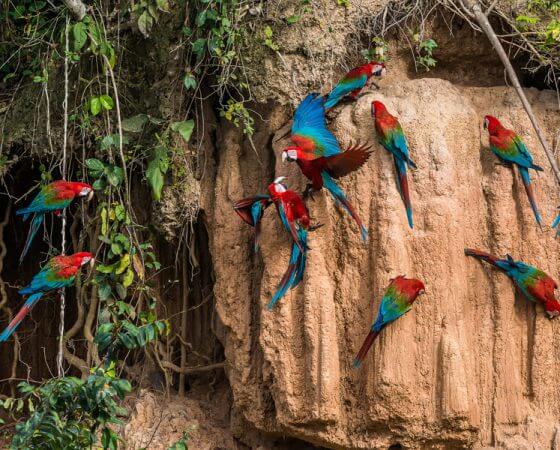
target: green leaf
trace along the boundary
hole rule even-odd
[[[116,286],[116,291],[119,297],[120,298],[124,300],[125,299],[127,295],[127,291],[125,287],[122,285],[117,283]]]
[[[140,114],[133,116],[122,121],[122,129],[127,132],[138,133],[136,132],[141,132],[144,126],[148,119],[148,116],[145,114]]]
[[[155,158],[148,163],[145,175],[152,189],[152,193],[155,200],[158,201],[161,199],[161,194],[164,183],[163,175],[160,169],[160,163],[159,159]]]
[[[92,115],[94,116],[98,115],[101,111],[102,107],[100,99],[97,97],[91,97],[89,103],[89,108]]]
[[[134,279],[134,273],[129,267],[122,278],[122,285],[126,288],[128,288],[132,283]]]
[[[112,98],[108,95],[104,95],[106,94],[99,96],[99,100],[102,106],[105,110],[112,110],[114,106],[114,102]]]
[[[138,19],[138,26],[139,30],[145,38],[149,36],[149,32],[151,29],[153,25],[153,19],[151,15],[149,14],[147,10],[144,10],[143,12]]]
[[[264,29],[264,33],[265,37],[271,39],[273,35],[273,31],[271,27],[267,25]]]
[[[286,19],[287,23],[290,25],[297,23],[301,18],[301,16],[297,15],[292,15]]]
[[[91,170],[98,171],[102,171],[105,167],[103,163],[99,160],[95,158],[90,158],[85,160],[86,167]]]
[[[196,25],[201,28],[203,27],[206,21],[207,14],[207,10],[203,10],[197,15],[196,20]]]
[[[87,34],[86,25],[82,22],[78,22],[73,25],[72,29],[73,41],[73,49],[76,53],[81,50],[85,44],[87,39]]]
[[[204,53],[204,49],[206,44],[206,40],[202,38],[199,38],[195,41],[194,41],[192,45],[193,51],[200,59]]]
[[[109,274],[114,272],[118,263],[117,263],[109,265],[99,264],[96,266],[96,270],[101,273]]]
[[[99,286],[98,291],[99,298],[101,301],[105,301],[110,298],[111,292],[111,287],[108,283],[104,283]]]
[[[95,180],[92,186],[94,190],[99,191],[101,191],[105,189],[107,185],[105,179],[101,178],[96,180]]]
[[[166,12],[169,12],[169,4],[168,0],[156,0],[156,4],[159,10]]]
[[[190,74],[186,74],[183,79],[183,83],[186,89],[189,90],[193,90],[196,88],[197,84],[195,77]]]
[[[194,129],[194,122],[191,118],[190,120],[179,122],[175,122],[171,124],[171,129],[179,133],[185,141],[188,142]]]

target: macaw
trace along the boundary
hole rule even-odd
[[[385,64],[381,62],[372,61],[355,68],[348,72],[336,85],[328,95],[325,104],[325,108],[328,110],[334,107],[343,98],[347,96],[353,100],[356,100],[361,92],[366,86],[372,76],[376,76],[380,77],[386,74]]]
[[[233,207],[235,211],[244,221],[255,229],[254,244],[254,251],[257,252],[259,247],[259,239],[261,231],[261,220],[265,210],[272,202],[272,201],[269,195],[257,195],[257,196],[245,198],[234,203]]]
[[[44,219],[44,215],[49,212],[53,212],[57,215],[60,215],[63,209],[70,205],[74,198],[79,197],[87,196],[88,202],[93,196],[93,189],[89,184],[80,182],[70,182],[62,180],[58,180],[42,187],[40,191],[33,200],[29,206],[20,209],[16,211],[16,215],[23,215],[24,221],[28,219],[31,214],[33,214],[30,227],[24,248],[20,257],[19,262],[21,264],[30,247],[32,241]]]
[[[503,127],[497,118],[487,115],[484,119],[484,128],[488,130],[490,146],[491,151],[504,163],[510,166],[516,165],[521,177],[532,209],[537,223],[541,226],[541,217],[538,210],[531,184],[529,169],[533,169],[537,171],[543,171],[543,168],[533,163],[533,159],[529,151],[524,143],[516,133]]]
[[[291,139],[294,145],[286,147],[282,152],[282,161],[297,162],[302,172],[311,182],[307,187],[304,194],[305,198],[310,192],[321,190],[324,186],[334,198],[336,203],[343,207],[359,226],[363,241],[367,240],[367,230],[342,190],[334,180],[355,171],[366,162],[371,153],[368,146],[353,146],[342,152],[334,135],[326,128],[325,111],[322,98],[310,93],[297,108],[294,116]]]
[[[416,168],[416,164],[410,159],[407,141],[400,124],[397,118],[389,113],[383,103],[379,101],[373,101],[371,105],[371,113],[374,118],[376,131],[381,145],[393,155],[396,170],[397,186],[405,207],[409,226],[413,229],[413,223],[412,208],[409,191],[406,166]]]
[[[268,186],[269,195],[261,195],[242,200],[234,204],[234,208],[244,221],[255,228],[259,227],[264,210],[273,202],[283,224],[292,237],[292,248],[288,268],[283,276],[275,294],[266,307],[270,310],[278,302],[289,288],[294,288],[302,280],[306,262],[307,242],[307,233],[321,227],[321,223],[311,227],[309,213],[305,204],[298,194],[288,189],[283,182],[286,177],[279,177]]]
[[[268,186],[270,197],[275,206],[285,228],[291,235],[293,240],[290,258],[288,268],[283,276],[276,293],[267,305],[267,309],[271,310],[274,306],[282,297],[288,288],[294,289],[302,280],[305,268],[308,247],[307,244],[307,235],[309,231],[313,231],[322,226],[319,224],[311,226],[309,212],[304,202],[296,192],[289,190],[283,182],[286,177],[278,177],[275,181]]]
[[[54,290],[69,286],[73,284],[80,267],[88,262],[93,266],[94,260],[93,255],[88,252],[80,252],[67,256],[61,255],[51,258],[42,269],[39,273],[34,276],[30,284],[23,289],[19,290],[19,294],[29,296],[23,306],[4,331],[0,335],[0,342],[5,342],[17,328],[25,317],[41,297],[48,292]]]
[[[376,320],[372,325],[370,330],[354,360],[353,364],[356,369],[360,367],[374,341],[384,327],[411,310],[413,304],[417,297],[425,292],[425,287],[422,281],[415,279],[409,279],[403,276],[398,276],[392,279],[381,300]]]
[[[488,253],[473,249],[465,249],[465,254],[487,262],[500,269],[506,273],[512,280],[516,287],[526,299],[532,302],[541,304],[544,308],[546,313],[550,319],[554,318],[560,314],[560,304],[553,293],[558,286],[553,279],[544,272],[534,267],[519,261],[514,261],[510,255],[506,255],[506,259],[501,259]]]

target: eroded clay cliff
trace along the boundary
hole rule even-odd
[[[233,430],[240,436],[252,429],[279,436],[293,436],[332,448],[387,448],[396,443],[408,448],[466,448],[491,445],[509,448],[560,448],[560,396],[555,381],[560,371],[560,353],[555,338],[560,322],[546,319],[542,311],[518,296],[505,276],[463,255],[464,247],[478,247],[502,255],[506,253],[540,267],[554,277],[560,278],[559,246],[550,227],[537,228],[519,178],[509,169],[499,165],[487,149],[487,134],[482,128],[482,116],[491,113],[519,132],[532,151],[537,164],[549,167],[528,120],[514,92],[506,87],[464,87],[439,79],[409,79],[395,76],[383,81],[381,91],[370,91],[357,102],[335,110],[330,126],[344,146],[354,141],[371,141],[375,153],[361,170],[343,180],[341,184],[369,229],[370,240],[362,245],[354,223],[322,192],[309,205],[313,217],[326,225],[311,235],[309,261],[303,283],[287,295],[272,312],[264,308],[283,273],[289,254],[289,239],[272,210],[264,218],[261,253],[254,255],[251,248],[252,230],[234,215],[231,204],[234,200],[263,191],[274,176],[287,175],[290,186],[300,190],[306,184],[296,165],[283,164],[278,156],[286,140],[272,143],[275,132],[287,123],[291,110],[269,105],[254,140],[256,151],[234,128],[226,128],[215,144],[220,153],[206,180],[202,202],[207,218],[216,279],[215,290],[217,313],[224,326],[221,338],[227,359],[227,376],[233,391]],[[419,170],[412,172],[411,190],[416,228],[410,231],[396,187],[391,156],[376,143],[369,107],[373,99],[382,100],[400,119]],[[417,277],[426,282],[427,292],[408,315],[386,329],[374,345],[361,371],[350,364],[375,314],[379,299],[390,278],[400,274]],[[527,94],[551,142],[560,123],[557,99],[551,91],[528,90]],[[536,194],[546,225],[552,221],[560,201],[552,175],[547,171],[534,177]]]

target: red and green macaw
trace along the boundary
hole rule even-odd
[[[409,226],[413,229],[413,223],[412,208],[407,177],[407,166],[416,168],[415,163],[410,159],[408,145],[407,141],[401,126],[397,118],[389,113],[387,109],[383,103],[379,101],[373,101],[371,105],[371,113],[374,118],[376,131],[381,145],[393,155],[396,170],[397,186],[405,207]]]
[[[19,291],[19,294],[29,296],[23,306],[4,331],[0,335],[0,342],[5,342],[17,328],[33,307],[42,296],[48,292],[54,290],[69,286],[73,284],[80,267],[88,262],[93,265],[94,261],[93,255],[88,252],[81,252],[66,256],[61,255],[51,258],[38,274],[35,275],[29,285]]]
[[[46,213],[53,212],[57,215],[60,215],[63,209],[70,205],[74,198],[86,196],[90,200],[93,195],[93,189],[89,184],[80,182],[71,182],[62,180],[58,180],[42,187],[40,191],[33,200],[30,205],[17,211],[15,215],[23,215],[23,219],[27,220],[32,213],[33,216],[25,245],[19,260],[20,265],[29,249],[32,241],[44,219]]]
[[[288,267],[281,280],[277,290],[267,306],[269,310],[281,299],[288,289],[296,287],[302,280],[306,262],[307,242],[307,233],[316,229],[322,225],[311,226],[309,213],[305,204],[298,194],[288,189],[284,182],[285,177],[279,177],[268,186],[269,195],[260,195],[235,202],[233,207],[243,220],[256,229],[260,229],[260,223],[264,210],[273,202],[285,228],[290,234],[292,238],[292,248]]]
[[[560,304],[556,298],[554,292],[558,285],[551,277],[544,272],[534,267],[519,261],[514,261],[510,255],[506,255],[506,259],[501,259],[488,253],[474,249],[465,249],[465,254],[487,262],[500,269],[509,276],[520,293],[528,300],[532,302],[541,304],[544,308],[546,313],[550,319],[554,318],[560,314]]]
[[[484,119],[484,128],[488,130],[489,134],[490,149],[502,162],[508,165],[516,165],[521,177],[532,209],[537,223],[541,226],[541,217],[538,210],[531,184],[529,169],[533,169],[537,171],[543,171],[541,167],[533,163],[533,159],[525,144],[515,132],[502,126],[499,120],[493,116],[487,115]]]
[[[361,92],[366,86],[372,76],[383,76],[386,71],[384,63],[372,61],[355,68],[348,72],[336,85],[328,95],[325,104],[325,108],[328,110],[334,107],[342,99],[347,96],[353,100],[357,99]]]
[[[336,203],[343,207],[359,226],[363,241],[367,240],[367,230],[343,191],[334,180],[355,171],[367,161],[371,153],[368,146],[353,146],[342,152],[334,135],[326,128],[325,111],[322,98],[315,94],[309,94],[296,109],[293,122],[291,139],[294,145],[286,147],[282,154],[282,161],[297,162],[303,174],[312,182],[307,186],[304,196],[306,196],[314,191],[318,191],[325,187],[334,198]]]
[[[412,305],[418,296],[424,293],[425,287],[421,281],[416,279],[409,279],[403,276],[398,276],[392,279],[381,300],[376,320],[372,325],[370,330],[353,362],[354,367],[359,368],[373,343],[381,331],[385,326],[399,318],[412,309]]]

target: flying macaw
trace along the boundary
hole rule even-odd
[[[553,293],[558,286],[553,279],[544,272],[532,266],[526,264],[520,261],[514,261],[510,255],[506,255],[506,259],[501,259],[488,253],[473,249],[465,249],[465,254],[487,262],[500,269],[506,273],[512,280],[517,289],[521,292],[526,299],[532,302],[541,304],[544,308],[546,313],[550,319],[554,318],[560,314],[560,304]]]
[[[537,171],[544,171],[541,167],[533,163],[533,159],[529,151],[524,143],[516,133],[503,127],[497,118],[487,115],[484,119],[484,128],[488,130],[489,134],[490,149],[502,162],[508,165],[516,165],[521,177],[532,209],[537,223],[541,226],[541,217],[538,210],[531,184],[529,169],[533,169]]]
[[[80,267],[89,262],[93,265],[94,261],[93,255],[88,252],[81,252],[66,256],[62,255],[51,258],[38,274],[35,275],[29,285],[19,291],[19,294],[29,296],[23,306],[4,331],[0,335],[0,342],[5,342],[17,328],[21,322],[41,297],[48,292],[54,290],[69,286],[73,284]]]
[[[62,180],[58,180],[42,187],[40,191],[33,200],[29,206],[16,211],[16,215],[23,215],[24,222],[32,213],[33,216],[25,245],[19,260],[20,265],[29,249],[32,241],[44,219],[46,213],[53,212],[57,215],[60,215],[63,209],[70,205],[74,198],[78,197],[87,196],[88,202],[93,196],[93,189],[89,184],[80,182],[71,182]]]
[[[383,103],[379,101],[373,101],[371,105],[371,113],[374,118],[376,131],[381,145],[393,155],[396,170],[397,186],[406,209],[407,218],[410,228],[413,228],[413,223],[412,208],[409,191],[406,166],[416,168],[416,164],[410,159],[407,141],[400,124],[397,118],[389,113]]]
[[[423,283],[416,279],[409,279],[403,276],[398,276],[392,280],[384,294],[380,304],[377,317],[354,360],[353,364],[356,369],[360,367],[374,341],[384,327],[397,319],[409,311],[417,297],[425,292],[425,287]]]
[[[261,219],[266,209],[272,202],[269,195],[257,195],[257,196],[245,198],[234,203],[233,207],[235,211],[244,221],[255,229],[254,244],[254,251],[257,252],[259,247],[259,240],[261,229]]]
[[[304,196],[314,191],[318,191],[325,187],[334,198],[335,202],[343,207],[359,226],[363,241],[367,240],[367,230],[342,190],[334,180],[355,171],[365,163],[370,155],[369,147],[356,145],[342,152],[334,135],[326,128],[325,111],[322,98],[314,94],[309,94],[296,109],[293,122],[291,139],[294,145],[286,147],[282,154],[282,160],[291,162],[296,161],[302,172],[311,182],[307,187]]]
[[[343,98],[347,96],[353,100],[356,100],[361,92],[366,86],[372,76],[383,76],[386,71],[384,63],[372,61],[355,68],[350,71],[339,81],[328,95],[325,104],[325,108],[328,110],[334,107]]]
[[[321,227],[320,223],[311,227],[309,213],[303,201],[296,192],[289,190],[283,182],[286,177],[279,177],[268,186],[269,195],[261,195],[242,200],[234,204],[234,208],[243,220],[258,229],[264,209],[272,203],[274,203],[285,229],[289,232],[292,238],[292,248],[288,268],[282,278],[276,292],[266,307],[270,310],[278,302],[289,288],[297,286],[302,279],[305,268],[307,247],[307,233]],[[250,204],[252,198],[254,204]]]

